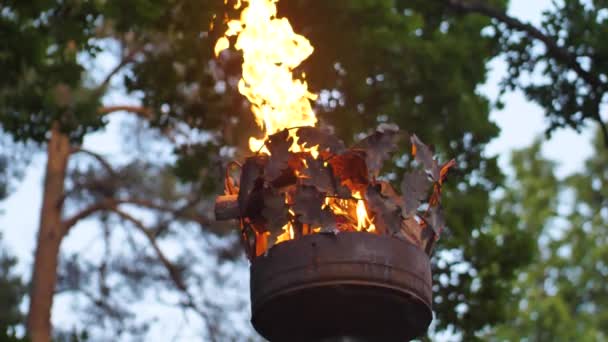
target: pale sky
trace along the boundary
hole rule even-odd
[[[30,265],[32,264],[41,198],[42,180],[45,162],[43,153],[35,156],[26,173],[25,177],[10,197],[0,205],[0,230],[4,236],[4,243],[19,259],[19,269],[27,279],[30,275]],[[505,96],[506,107],[502,110],[492,112],[490,117],[501,129],[500,136],[489,144],[486,155],[499,155],[501,167],[507,166],[509,153],[512,149],[529,146],[535,137],[542,135],[546,125],[542,110],[537,106],[528,102],[519,91]],[[558,175],[564,175],[581,168],[584,159],[591,154],[591,130],[587,129],[580,135],[571,130],[559,130],[554,134],[552,139],[545,144],[543,151],[544,155],[559,162]],[[119,137],[120,115],[109,124],[105,131],[87,136],[84,142],[86,148],[117,158],[123,154],[122,142]],[[537,24],[542,10],[550,5],[550,0],[511,0],[510,13],[524,20]],[[499,59],[491,63],[492,70],[487,84],[481,87],[481,91],[491,96],[497,94],[497,83],[504,71],[505,63]],[[71,313],[69,304],[59,299],[55,304],[53,321],[67,328],[77,321]],[[64,246],[68,249],[82,248],[82,242],[92,239],[86,228],[87,222],[69,236]],[[162,329],[166,337],[173,336],[176,330],[184,329],[180,320],[169,320],[163,323]],[[182,339],[186,336],[196,336],[193,330],[191,334],[182,335]],[[248,280],[244,278],[242,285],[246,287]],[[168,317],[176,313],[168,311]],[[159,342],[162,335],[156,335]]]
[[[506,95],[505,101],[506,105],[502,111],[493,110],[490,116],[491,120],[497,123],[501,130],[500,136],[489,144],[485,152],[489,155],[500,155],[500,166],[507,166],[509,151],[529,146],[535,137],[542,136],[547,125],[541,108],[535,104],[528,102],[521,92],[516,92]],[[593,129],[585,129],[580,135],[571,129],[560,129],[555,132],[550,140],[545,143],[543,149],[543,154],[559,163],[557,171],[558,175],[562,176],[581,168],[585,159],[592,154],[591,140],[593,135]],[[509,12],[522,20],[535,24],[540,22],[542,11],[551,5],[551,0],[511,0]],[[505,70],[505,64],[500,58],[491,63],[492,71],[486,85],[482,88],[483,92],[492,97],[499,91],[497,85]]]

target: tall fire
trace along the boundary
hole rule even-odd
[[[346,148],[341,141],[326,131],[315,127],[317,120],[313,108],[313,101],[318,97],[309,91],[306,80],[294,77],[294,70],[313,53],[314,48],[304,36],[295,33],[288,19],[277,17],[277,0],[245,0],[236,4],[237,9],[243,6],[240,18],[227,21],[227,31],[217,42],[215,48],[216,56],[232,45],[243,54],[242,77],[238,85],[239,92],[249,100],[256,122],[264,133],[263,138],[250,137],[249,146],[254,155],[241,166],[241,176],[238,182],[227,176],[226,196],[218,198],[216,213],[219,218],[240,218],[243,230],[243,236],[252,258],[263,253],[273,245],[309,234],[354,231],[394,235],[407,240],[429,252],[443,226],[440,207],[441,186],[453,160],[440,167],[433,158],[431,150],[415,136],[411,137],[412,151],[424,170],[416,171],[405,175],[401,188],[406,197],[399,196],[391,184],[378,178],[383,161],[397,148],[401,135],[395,127],[386,125],[351,148]],[[430,192],[428,203],[421,203]],[[424,207],[423,215],[417,210]]]
[[[217,55],[232,46],[243,55],[242,78],[238,85],[239,92],[249,100],[256,121],[263,133],[263,138],[250,137],[249,143],[252,154],[242,163],[234,162],[226,169],[225,194],[216,198],[215,215],[218,220],[236,219],[240,221],[242,239],[251,262],[251,283],[252,322],[257,331],[269,340],[307,341],[339,336],[354,336],[376,341],[401,341],[419,336],[426,331],[432,319],[431,303],[432,293],[429,255],[445,224],[441,208],[441,190],[449,169],[455,165],[454,159],[441,165],[434,156],[434,152],[414,135],[410,136],[412,169],[405,173],[400,185],[401,196],[381,174],[383,165],[407,140],[395,125],[382,124],[373,133],[349,147],[327,130],[315,127],[318,121],[313,110],[316,95],[310,91],[303,75],[294,77],[294,70],[313,53],[313,47],[306,38],[294,32],[288,19],[277,17],[277,0],[246,0],[237,3],[236,8],[243,7],[240,18],[228,21],[226,33],[216,42],[215,51]],[[232,178],[232,169],[240,169],[240,177]]]
[[[286,18],[277,18],[276,0],[246,0],[240,19],[228,21],[228,29],[224,36],[217,41],[215,48],[216,55],[230,46],[229,37],[236,36],[235,48],[243,53],[242,78],[238,86],[239,92],[249,100],[256,122],[266,134],[262,139],[250,138],[250,149],[255,152],[259,150],[268,153],[264,148],[265,140],[269,135],[290,127],[313,126],[318,122],[311,104],[318,96],[309,92],[306,81],[295,78],[292,71],[313,53],[313,47],[305,37],[295,33]],[[298,143],[295,134],[290,134],[294,139],[290,152],[304,151]],[[242,4],[238,3],[237,8]]]

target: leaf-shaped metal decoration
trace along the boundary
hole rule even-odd
[[[429,205],[432,207],[440,205],[441,201],[442,187],[443,183],[447,177],[447,172],[448,174],[449,169],[455,166],[455,160],[453,159],[448,162],[442,165],[439,169],[439,177],[433,185],[433,192],[428,201]]]
[[[346,149],[344,143],[334,135],[327,131],[314,127],[299,127],[296,133],[298,140],[298,144],[302,145],[306,148],[310,148],[314,146],[318,146],[320,151],[328,151],[334,154],[342,154]]]
[[[264,207],[262,211],[262,215],[266,221],[266,225],[265,227],[271,234],[280,233],[283,227],[288,223],[289,217],[288,207],[285,201],[285,194],[266,189],[263,196],[264,203]]]
[[[397,236],[402,238],[410,242],[415,245],[420,246],[422,243],[421,233],[422,229],[421,225],[414,216],[410,216],[406,218],[401,222],[401,228],[400,232]]]
[[[355,204],[353,197],[363,197],[365,206],[374,225],[376,234],[394,236],[407,241],[430,253],[445,225],[440,199],[442,186],[450,169],[457,165],[453,159],[442,165],[434,158],[433,151],[415,135],[410,136],[414,158],[422,168],[405,174],[401,184],[401,196],[390,183],[376,179],[382,165],[396,149],[400,134],[395,125],[381,125],[376,132],[361,141],[354,148],[346,149],[343,143],[328,132],[312,127],[305,127],[290,131],[283,130],[269,136],[265,145],[270,155],[260,154],[245,160],[238,186],[228,178],[225,183],[228,195],[238,192],[238,199],[232,198],[232,202],[238,201],[243,237],[250,255],[257,256],[264,252],[279,240],[284,241],[287,227],[291,227],[290,238],[296,239],[303,235],[324,232],[354,231],[358,229],[357,211],[361,207]],[[318,146],[319,155],[315,158],[312,153],[304,151],[291,152],[290,149],[296,136],[300,146],[307,148]],[[423,215],[418,210],[424,202],[426,210]],[[337,197],[342,199],[325,200],[327,197]]]
[[[451,159],[451,160],[443,164],[439,169],[439,177],[437,181],[441,186],[446,179],[449,171],[449,170],[456,167],[456,163],[455,159]]]
[[[425,216],[425,220],[428,226],[434,231],[437,236],[439,236],[443,230],[445,226],[445,220],[442,207],[439,205],[431,207],[430,208],[427,215]]]
[[[421,163],[425,170],[432,178],[436,182],[439,178],[439,169],[437,161],[433,158],[434,152],[425,144],[414,134],[410,138],[412,145],[412,154],[417,161]]]
[[[335,217],[329,208],[323,208],[324,200],[325,196],[312,186],[297,186],[294,198],[293,210],[298,216],[298,221],[313,226],[318,226],[324,229],[333,229],[335,226]]]
[[[368,173],[365,157],[365,153],[361,151],[356,151],[350,150],[340,155],[337,155],[327,161],[332,167],[333,172],[338,184],[346,185],[353,191],[357,191],[364,192],[369,182]],[[339,190],[338,192],[341,197],[350,197],[341,195]]]
[[[397,150],[397,145],[400,135],[398,130],[387,129],[383,131],[377,131],[361,141],[354,147],[357,149],[361,149],[365,151],[365,156],[367,168],[372,178],[377,177],[385,161],[389,159],[391,153]]]
[[[375,183],[380,186],[380,192],[382,196],[387,198],[394,202],[394,203],[400,207],[404,206],[403,205],[403,201],[402,196],[398,194],[390,183],[386,181],[376,181]]]
[[[306,163],[306,167],[302,169],[302,184],[316,187],[319,192],[323,192],[329,194],[334,194],[336,191],[335,182],[332,169],[324,160],[320,158],[316,159],[312,157],[309,153],[305,158]]]
[[[249,210],[252,192],[256,189],[260,189],[262,185],[263,181],[261,177],[265,165],[268,159],[264,156],[255,156],[247,159],[242,167],[239,185],[238,202],[241,216],[246,216]]]
[[[271,182],[280,176],[284,170],[288,169],[288,162],[290,158],[290,154],[289,149],[293,142],[293,138],[289,136],[289,130],[283,130],[281,131],[269,136],[266,142],[266,146],[270,153],[270,155],[264,171],[264,178],[269,182]]]
[[[400,231],[402,218],[401,213],[401,208],[390,199],[381,195],[381,187],[377,185],[370,185],[367,189],[365,196],[370,209],[374,214],[374,223],[377,231],[381,234],[387,234],[385,233],[395,234]]]
[[[416,211],[420,205],[421,201],[426,199],[431,183],[424,171],[416,170],[416,171],[404,174],[401,185],[401,189],[403,198],[403,216],[406,217],[416,213]]]

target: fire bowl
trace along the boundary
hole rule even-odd
[[[410,340],[425,333],[432,319],[431,303],[432,298],[430,262],[428,256],[416,246],[396,238],[356,232],[346,232],[337,234],[312,234],[278,244],[270,249],[267,254],[254,259],[250,267],[251,281],[252,324],[259,333],[270,341],[320,341],[334,337],[347,336],[370,341],[401,341]]]

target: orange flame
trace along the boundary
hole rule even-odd
[[[283,232],[281,235],[277,236],[276,242],[277,244],[281,242],[289,240],[294,239],[295,233],[294,234],[293,223],[289,222],[282,227]],[[294,216],[295,216],[295,214],[290,208],[289,210],[290,214]]]
[[[238,20],[230,20],[225,35],[218,40],[215,47],[216,55],[230,46],[228,37],[237,36],[235,48],[243,53],[243,74],[238,86],[239,92],[249,100],[257,123],[263,130],[265,135],[263,139],[250,138],[249,145],[252,151],[268,151],[262,148],[268,135],[290,127],[307,126],[315,126],[317,119],[312,109],[311,101],[316,100],[317,96],[309,91],[306,81],[294,78],[293,70],[312,54],[314,49],[308,39],[294,32],[287,18],[277,18],[276,0],[244,0],[245,6]],[[295,140],[291,150],[295,152],[303,150],[297,143],[297,137],[293,134]]]
[[[353,193],[354,197],[358,198],[357,203],[356,211],[357,219],[357,226],[356,231],[362,231],[375,232],[375,226],[372,221],[368,216],[366,207],[365,202],[362,198],[363,198],[360,192],[356,191],[358,192]]]
[[[287,128],[306,126],[315,126],[317,119],[312,108],[312,101],[316,100],[317,95],[309,91],[306,81],[293,75],[293,70],[311,55],[314,49],[307,38],[294,32],[288,18],[277,18],[277,10],[276,3],[280,0],[243,0],[244,7],[239,19],[227,21],[228,29],[215,45],[216,56],[231,46],[229,37],[236,37],[235,48],[243,53],[242,77],[238,85],[239,92],[250,101],[255,120],[264,133],[262,140],[250,136],[249,146],[252,151],[271,154],[263,145],[269,135]],[[347,218],[349,223],[344,229],[360,231],[375,232],[375,227],[368,215],[366,206],[360,192],[353,192],[354,199],[326,198],[323,208],[329,207],[335,215]],[[305,148],[298,144],[298,139],[293,129],[290,134],[294,141],[290,149],[293,152],[309,152],[314,158],[318,156],[318,146]],[[294,239],[294,225],[291,221],[282,227],[283,232],[276,239],[276,243]],[[302,234],[318,233],[322,228],[303,225]],[[257,237],[266,246],[268,233]],[[234,8],[239,9],[243,3],[239,0]],[[296,217],[295,213],[290,209],[291,216]],[[298,178],[304,176],[297,173]]]

